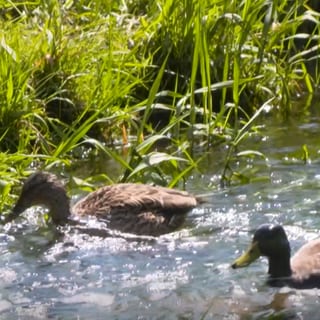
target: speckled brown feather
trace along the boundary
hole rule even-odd
[[[57,177],[49,173],[43,172],[36,172],[26,180],[19,198],[16,205],[11,212],[6,218],[5,222],[8,222],[16,218],[19,214],[32,205],[44,205],[49,208],[53,222],[57,224],[63,224],[67,222],[71,212],[73,215],[84,216],[91,215],[107,221],[109,227],[124,232],[133,233],[141,235],[151,235],[156,236],[173,231],[181,227],[185,219],[185,215],[202,200],[186,192],[171,189],[158,186],[153,186],[142,184],[132,184],[128,183],[111,185],[103,187],[91,193],[74,205],[71,210],[68,198],[64,187]]]
[[[184,222],[186,213],[197,205],[197,199],[186,192],[161,187],[157,187],[141,184],[119,184],[103,187],[85,197],[73,206],[72,213],[79,215],[94,215],[101,219],[107,220],[110,228],[137,234],[158,235],[170,232],[180,227]]]
[[[131,184],[119,184],[102,187],[96,191],[91,193],[83,199],[76,203],[72,210],[75,213],[81,215],[95,215],[101,217],[111,214],[111,215],[123,212],[129,212],[134,215],[142,212],[151,211],[162,212],[163,214],[175,211],[177,214],[184,213],[197,205],[197,199],[186,192],[161,187],[157,187],[141,184]]]

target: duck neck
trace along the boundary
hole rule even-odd
[[[273,256],[269,257],[269,268],[268,272],[270,277],[274,279],[279,278],[291,277],[292,273],[291,267],[290,264],[290,251],[285,253],[281,255]]]
[[[48,206],[50,213],[49,213],[51,218],[54,223],[58,225],[62,225],[66,223],[67,222],[70,215],[70,202],[68,197],[65,193],[62,197],[61,193],[58,197],[52,196],[48,205]]]

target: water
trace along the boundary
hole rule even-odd
[[[261,259],[245,269],[233,270],[229,265],[250,243],[253,230],[262,223],[283,223],[294,252],[305,242],[318,236],[320,227],[319,202],[320,179],[319,156],[320,118],[312,115],[306,123],[292,123],[288,125],[268,123],[263,135],[251,138],[243,148],[257,148],[268,155],[267,162],[258,159],[247,166],[257,168],[256,176],[265,178],[248,184],[210,191],[208,186],[216,181],[217,165],[209,162],[204,174],[196,175],[189,180],[187,189],[200,193],[211,192],[208,203],[191,212],[183,230],[157,239],[131,238],[117,236],[102,238],[71,228],[66,228],[60,232],[39,220],[39,209],[31,209],[12,225],[1,229],[0,238],[1,253],[0,260],[0,319],[310,319],[318,319],[320,290],[295,290],[287,288],[270,288],[265,284],[267,267],[266,261]],[[307,144],[313,161],[305,165],[300,159],[302,144]],[[216,154],[209,158],[214,160]]]

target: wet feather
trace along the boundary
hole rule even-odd
[[[5,218],[5,223],[14,219],[22,213],[26,209],[34,205],[43,205],[49,208],[51,217],[55,224],[62,225],[69,221],[71,215],[84,216],[94,216],[107,222],[109,228],[116,229],[123,232],[156,236],[176,230],[183,225],[187,213],[204,200],[186,192],[158,186],[154,186],[143,184],[123,183],[103,187],[89,194],[70,208],[70,202],[64,186],[56,176],[47,172],[36,172],[27,179],[24,184],[19,198],[11,213]]]

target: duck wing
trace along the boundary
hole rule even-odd
[[[199,201],[196,197],[186,192],[158,186],[153,186],[142,184],[123,183],[103,187],[91,193],[77,203],[75,205],[72,209],[73,213],[80,215],[95,215],[95,216],[107,218],[107,216],[122,213],[127,213],[131,215],[136,215],[146,212],[150,212],[162,215],[185,214],[197,205]]]

